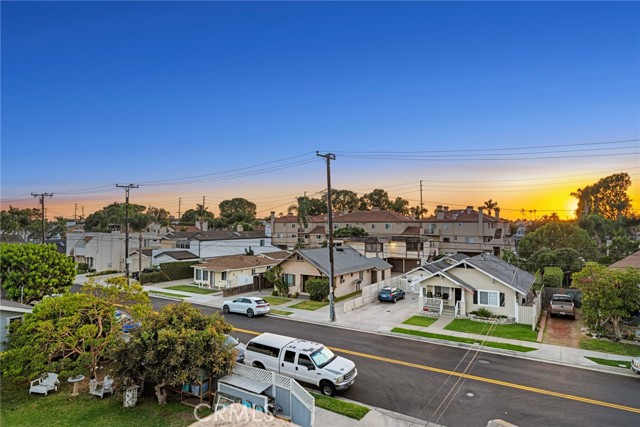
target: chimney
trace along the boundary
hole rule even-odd
[[[479,208],[478,206],[478,235],[482,237],[483,235],[483,221],[484,211],[483,213],[484,207],[480,206]]]
[[[413,207],[410,211],[410,217],[411,221],[415,221],[416,217],[416,213],[414,208]]]
[[[449,208],[448,206],[444,206],[443,209],[445,213],[447,213],[449,209]]]
[[[442,208],[442,205],[437,205],[436,210],[436,219],[439,220],[443,220],[444,218],[444,212]]]
[[[473,207],[471,206],[467,206],[466,208],[466,212],[469,216],[473,211]]]
[[[494,207],[496,221],[498,221],[500,217],[500,208],[496,207],[495,209]]]

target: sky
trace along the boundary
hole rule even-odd
[[[637,213],[640,208],[640,2],[21,2],[1,1],[1,137],[0,208],[41,206],[33,194],[54,194],[45,200],[47,218],[87,215],[111,203],[124,202],[125,192],[115,184],[137,184],[130,192],[130,202],[169,210],[174,216],[203,203],[216,215],[220,201],[240,196],[256,203],[259,217],[282,213],[302,194],[315,197],[327,186],[327,164],[318,154],[336,154],[330,163],[332,188],[351,190],[361,195],[379,187],[418,206],[421,199],[431,214],[439,204],[455,209],[496,200],[504,218],[536,218],[555,212],[563,219],[572,219],[578,201],[569,194],[614,173],[628,172],[633,183],[629,191]]]

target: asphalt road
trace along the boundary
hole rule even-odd
[[[461,348],[431,344],[419,341],[300,322],[274,317],[255,317],[250,319],[242,315],[230,314],[226,319],[236,328],[260,333],[269,332],[297,337],[319,342],[333,348],[335,352],[354,361],[358,369],[358,376],[354,385],[341,395],[345,398],[452,427],[485,426],[490,419],[502,419],[522,427],[529,426],[640,426],[640,377],[630,377],[544,363],[488,353],[473,353]],[[236,331],[235,335],[245,342],[255,335]],[[154,307],[158,308],[172,302],[153,298]],[[208,313],[220,311],[211,307],[197,306],[203,311]]]

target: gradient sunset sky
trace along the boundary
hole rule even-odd
[[[456,209],[493,199],[509,219],[556,213],[563,219],[572,218],[577,202],[569,193],[614,173],[627,172],[634,183],[630,190],[636,212],[640,209],[640,5],[636,2],[234,2],[1,2],[2,89],[1,207],[40,207],[31,193],[54,193],[46,202],[48,217],[86,215],[113,202],[124,202],[124,191],[114,184],[139,184],[131,193],[130,202],[167,209],[174,215],[194,207],[203,201],[216,215],[219,201],[240,196],[257,203],[259,217],[283,212],[303,193],[317,198],[326,185],[326,164],[315,152],[336,154],[331,166],[332,188],[354,190],[360,195],[379,188],[419,205],[421,179],[425,206],[431,214],[438,203]]]

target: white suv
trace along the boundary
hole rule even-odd
[[[253,317],[255,315],[264,315],[270,313],[270,304],[260,297],[240,297],[230,301],[225,301],[223,304],[223,313],[227,314],[228,312],[245,314],[249,317]]]

